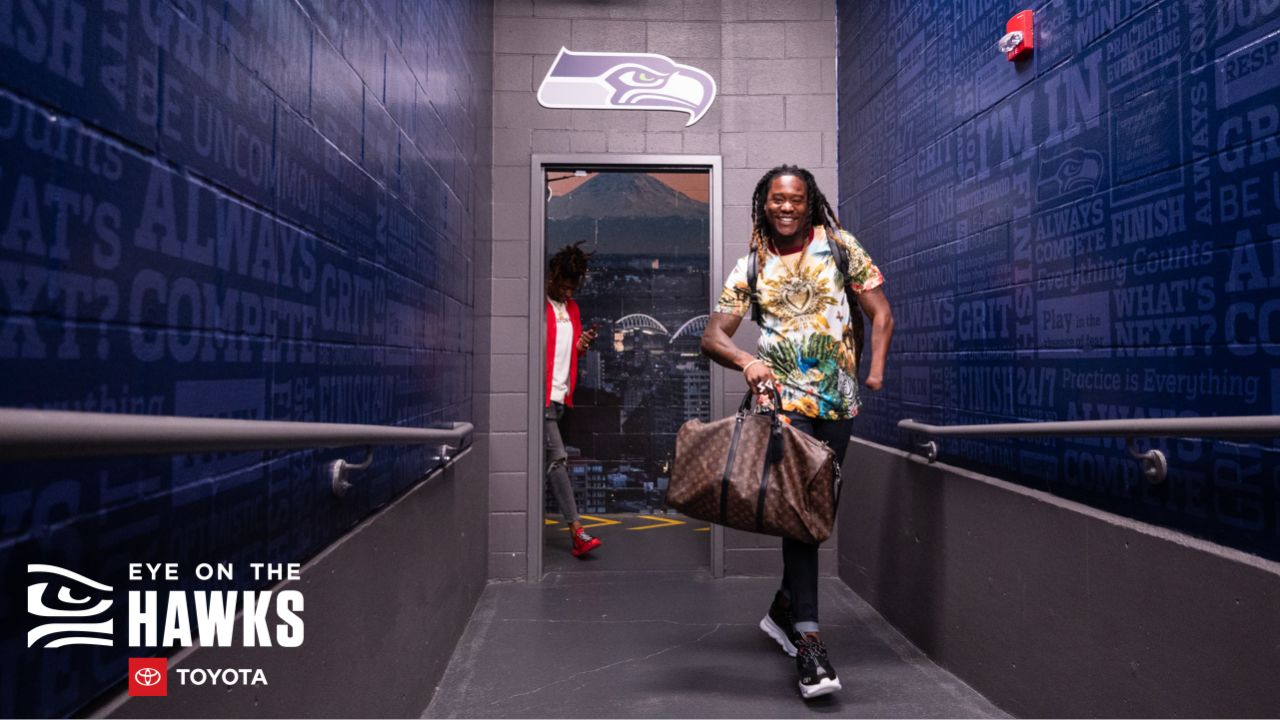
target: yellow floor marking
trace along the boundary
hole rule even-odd
[[[710,526],[707,526],[703,527],[694,529],[695,532],[709,532],[710,530]]]
[[[638,517],[650,520],[656,521],[656,523],[642,526],[626,528],[628,530],[644,530],[685,524],[684,521],[646,515],[639,515]]]
[[[583,514],[579,517],[584,520],[590,520],[594,522],[587,524],[583,524],[582,528],[591,528],[617,524],[621,524],[621,521]],[[561,529],[561,531],[568,531],[570,528],[566,527]]]

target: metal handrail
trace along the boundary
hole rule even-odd
[[[144,455],[368,446],[367,460],[357,465],[338,459],[327,464],[335,494],[342,495],[351,487],[344,477],[348,470],[368,468],[373,446],[430,444],[437,447],[436,460],[448,463],[451,451],[470,444],[473,424],[455,421],[447,428],[415,428],[373,425],[164,416],[0,408],[0,461],[96,456]]]
[[[1191,417],[1065,421],[983,424],[945,426],[926,424],[910,419],[899,420],[898,427],[909,431],[936,436],[988,436],[993,435],[1016,436],[1120,436],[1171,437],[1193,436],[1204,437],[1248,437],[1280,435],[1280,416]]]
[[[1144,475],[1153,484],[1162,482],[1167,476],[1167,457],[1159,450],[1139,451],[1136,444],[1137,437],[1247,437],[1280,436],[1280,416],[1238,416],[1126,419],[979,424],[946,426],[934,425],[903,418],[896,424],[899,428],[919,435],[949,437],[995,436],[1012,437],[1058,437],[1101,436],[1124,437],[1131,456],[1141,461]],[[935,441],[929,440],[914,446],[931,463],[937,460],[938,450]]]

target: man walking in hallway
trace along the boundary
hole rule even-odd
[[[587,533],[582,526],[566,466],[567,456],[559,425],[567,407],[571,407],[577,372],[577,357],[587,350],[596,337],[595,327],[582,330],[579,307],[572,297],[586,276],[590,256],[580,248],[581,242],[560,249],[550,260],[546,288],[546,374],[544,424],[544,441],[546,476],[565,521],[570,525],[573,556],[580,557],[600,546],[601,541]]]
[[[852,422],[859,405],[857,377],[862,327],[860,309],[872,319],[872,357],[865,385],[873,391],[881,388],[893,322],[890,306],[881,288],[884,278],[855,238],[841,228],[832,209],[809,171],[785,164],[768,171],[757,184],[752,199],[753,230],[749,255],[740,258],[728,278],[702,339],[702,351],[720,365],[742,371],[746,384],[767,403],[769,389],[775,389],[791,426],[826,443],[842,462],[848,446]],[[835,692],[842,686],[818,631],[818,545],[782,539],[783,567],[781,586],[760,626],[797,660],[800,693],[807,699]],[[750,309],[761,331],[757,356],[740,350],[731,339]]]

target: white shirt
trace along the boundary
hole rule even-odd
[[[573,339],[573,328],[566,304],[548,298],[556,318],[556,343],[551,388],[550,401],[563,404],[569,390],[568,386]]]

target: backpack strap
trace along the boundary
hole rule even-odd
[[[757,292],[758,266],[758,253],[751,249],[748,254],[747,279],[748,287],[751,297],[750,303],[751,313],[751,318],[759,327],[762,323],[761,309],[758,300]]]
[[[828,240],[836,265],[838,275],[842,277],[842,286],[845,292],[850,314],[850,328],[854,339],[856,357],[858,365],[855,369],[855,376],[860,376],[865,342],[865,321],[856,294],[849,287],[844,273],[848,265],[848,251],[841,241],[832,236],[832,230],[828,228]],[[841,231],[835,230],[836,235]]]

